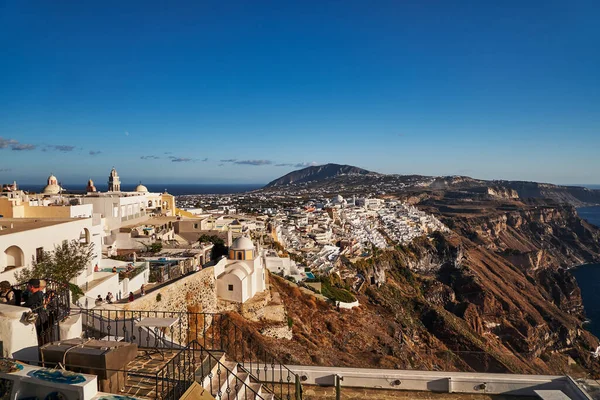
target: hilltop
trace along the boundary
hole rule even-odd
[[[421,199],[442,192],[448,193],[450,197],[467,199],[474,197],[485,197],[489,199],[509,198],[516,199],[548,199],[558,203],[569,204],[577,207],[600,204],[600,190],[576,186],[568,186],[534,182],[499,180],[484,180],[463,176],[438,176],[383,174],[348,165],[326,164],[306,168],[291,172],[267,184],[261,191],[267,192],[284,191],[288,194],[312,196],[327,195],[362,195],[371,196],[394,195],[407,198],[417,196]]]
[[[335,178],[339,176],[354,175],[382,175],[377,173],[353,166],[329,163],[324,165],[312,166],[295,171],[293,171],[269,183],[265,187],[265,188],[295,184],[314,182],[320,182],[329,179]]]

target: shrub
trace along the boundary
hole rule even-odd
[[[356,299],[353,294],[348,291],[348,290],[332,286],[328,280],[324,280],[322,283],[322,287],[321,292],[324,296],[329,298],[333,300],[342,302],[349,303],[356,301]]]
[[[156,301],[159,302],[162,300],[162,296],[159,292],[156,296]]]

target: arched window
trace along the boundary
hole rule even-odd
[[[239,251],[238,251],[236,255],[236,258],[239,260],[243,260],[243,252]]]
[[[20,267],[24,265],[24,256],[23,252],[21,248],[17,246],[9,246],[4,252],[6,263],[6,270],[15,268]]]

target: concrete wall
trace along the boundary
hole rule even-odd
[[[30,205],[28,201],[22,201],[19,199],[9,199],[5,197],[0,197],[0,214],[5,218],[88,218],[92,216],[93,208],[91,205],[48,205],[50,202],[36,202],[35,205]]]
[[[29,308],[0,304],[0,340],[3,344],[3,352],[2,357],[6,357],[19,359],[36,361],[38,358],[38,344],[37,335],[34,322],[26,324],[20,321],[24,312],[32,311]]]
[[[562,390],[574,400],[589,399],[568,376],[528,375],[480,373],[401,370],[377,369],[287,365],[289,369],[300,376],[304,385],[333,386],[336,374],[343,378],[341,384],[343,393],[344,387],[353,388],[371,388],[395,390],[422,391],[448,393],[499,394],[537,397],[533,390]],[[279,372],[276,368],[274,380],[279,380]],[[263,365],[253,365],[253,368],[263,368]]]
[[[121,281],[120,286],[121,293],[125,296],[127,296],[129,292],[135,292],[140,289],[143,284],[147,284],[149,279],[149,264],[150,263],[146,262],[146,269],[134,277],[130,279],[126,278]]]
[[[104,300],[108,292],[112,292],[113,296],[116,298],[120,287],[119,278],[117,273],[105,272],[98,272],[93,275],[94,279],[99,279],[106,278],[102,282],[90,289],[85,292],[85,294],[87,297],[95,300],[99,294]],[[93,307],[94,303],[93,302],[89,304],[89,307]]]
[[[360,305],[358,300],[357,300],[354,302],[348,303],[339,301],[335,304],[340,307],[338,308],[346,309],[350,309],[356,307],[357,307]]]

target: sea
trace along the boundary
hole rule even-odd
[[[175,184],[171,183],[161,184],[144,184],[150,192],[164,192],[165,190],[169,193],[176,196],[202,194],[225,194],[242,193],[258,189],[264,186],[264,184]],[[86,185],[80,184],[61,184],[67,193],[85,193]],[[19,184],[19,189],[38,193],[42,191],[45,185],[37,185]],[[121,184],[121,191],[133,191],[138,184]],[[106,185],[102,186],[98,185],[97,188],[100,191],[107,191]]]
[[[571,271],[575,277],[581,290],[586,316],[589,322],[584,326],[596,336],[600,338],[600,264],[587,264],[573,269]],[[577,209],[579,216],[590,223],[600,227],[600,206],[584,207]]]

